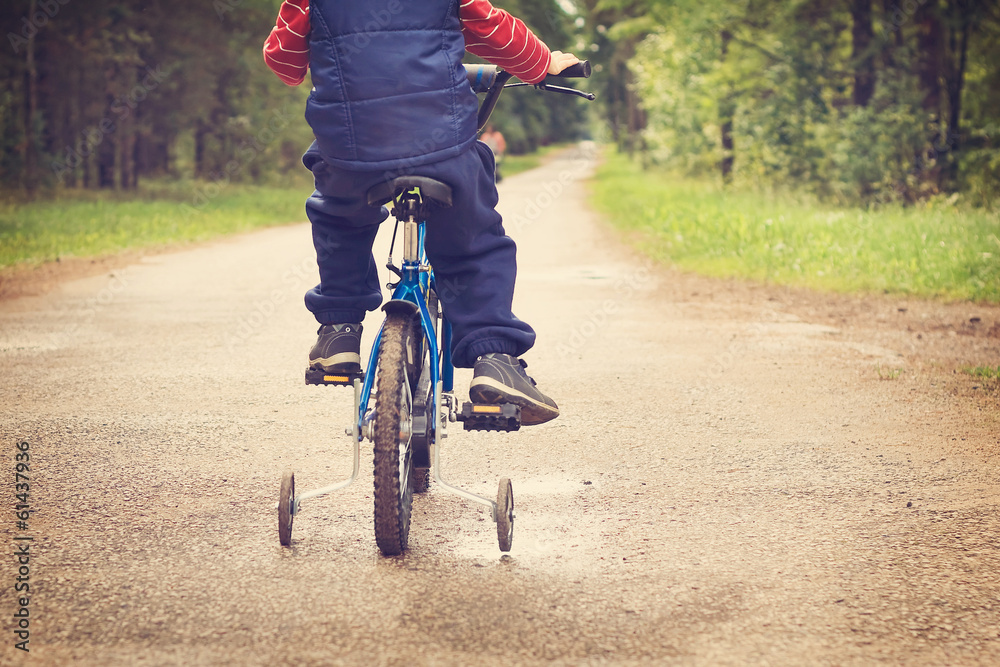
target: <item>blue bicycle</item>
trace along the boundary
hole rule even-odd
[[[427,491],[431,476],[439,487],[491,509],[501,551],[510,551],[513,537],[513,493],[510,478],[501,478],[495,501],[448,484],[441,475],[440,446],[448,422],[462,422],[465,430],[514,431],[520,429],[520,407],[510,404],[460,404],[454,393],[454,369],[451,356],[451,325],[441,314],[434,274],[424,251],[425,222],[429,206],[450,207],[452,194],[448,184],[422,176],[402,176],[378,185],[366,194],[370,206],[379,207],[392,202],[392,214],[396,220],[387,267],[397,276],[390,299],[383,307],[386,317],[374,342],[366,369],[357,374],[332,374],[319,370],[306,371],[306,383],[354,387],[354,421],[347,431],[353,443],[353,472],[346,481],[296,495],[294,472],[286,469],[281,480],[278,508],[279,539],[282,546],[290,546],[293,521],[303,501],[328,494],[351,484],[359,474],[361,441],[372,440],[374,452],[374,525],[377,545],[383,555],[398,555],[407,548],[413,493]],[[479,129],[483,130],[504,88],[531,85],[508,82],[512,75],[492,65],[466,65],[469,81],[476,93],[485,93],[478,115]],[[547,91],[574,94],[593,101],[593,94],[552,85],[548,80],[534,87]],[[590,77],[590,64],[585,61],[566,70],[559,77]],[[401,265],[395,266],[392,255],[400,225],[403,229]]]

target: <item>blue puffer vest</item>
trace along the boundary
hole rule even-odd
[[[477,99],[467,81],[461,62],[466,49],[460,29],[457,0],[423,0],[415,3],[402,0],[311,0],[310,66],[314,88],[307,103],[306,118],[314,132],[321,155],[335,166],[356,170],[372,170],[409,168],[450,158],[469,148],[475,142]]]

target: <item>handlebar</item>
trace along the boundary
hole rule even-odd
[[[585,60],[568,67],[558,74],[556,75],[549,75],[550,77],[567,78],[589,78],[592,72],[592,68],[590,62]]]
[[[532,85],[536,88],[545,91],[576,95],[592,101],[596,98],[593,94],[553,85],[550,81],[568,78],[589,78],[592,72],[590,61],[582,61],[565,69],[558,75],[550,75],[537,84],[517,83],[507,83],[513,76],[495,65],[464,65],[469,83],[475,93],[486,93],[480,107],[477,120],[479,129],[483,130],[494,108],[504,87],[516,87]]]
[[[499,75],[505,75],[504,83],[513,76],[495,65],[485,64],[464,64],[468,80],[475,93],[488,93]],[[582,61],[567,68],[557,75],[548,75],[541,83],[532,85],[545,86],[552,79],[577,78],[589,78],[592,73],[592,67],[589,61]]]
[[[497,66],[493,65],[464,64],[469,83],[475,93],[486,93],[494,83],[498,74],[501,70]]]

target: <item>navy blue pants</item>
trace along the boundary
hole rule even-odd
[[[532,347],[536,335],[529,325],[515,317],[511,310],[516,273],[516,249],[514,241],[505,234],[500,215],[495,209],[499,199],[494,181],[494,157],[486,145],[478,141],[473,148],[454,158],[408,170],[449,184],[453,192],[452,208],[433,207],[426,226],[425,249],[434,270],[442,311],[453,326],[453,361],[456,367],[471,367],[479,355],[498,352],[519,356]],[[385,180],[385,172],[348,171],[323,162],[314,144],[302,159],[314,174],[316,190],[306,203],[306,212],[311,223],[321,283],[306,293],[305,304],[321,324],[361,322],[366,312],[377,309],[383,300],[372,247],[380,223],[388,217],[388,210],[368,207],[365,194],[373,186]]]

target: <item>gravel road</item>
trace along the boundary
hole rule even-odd
[[[278,546],[275,505],[281,469],[294,467],[301,491],[345,478],[350,471],[350,391],[305,386],[301,376],[316,327],[302,305],[302,292],[316,280],[308,226],[297,224],[148,258],[99,276],[67,282],[48,294],[0,302],[0,493],[14,505],[16,443],[28,442],[31,510],[24,529],[10,510],[0,521],[6,556],[0,569],[0,664],[163,665],[745,665],[1000,665],[1000,586],[997,410],[949,388],[944,367],[913,346],[974,344],[979,361],[1000,364],[997,339],[859,326],[859,301],[838,321],[838,303],[809,310],[801,293],[696,278],[647,264],[624,247],[582,203],[593,156],[584,147],[501,184],[507,230],[519,242],[519,282],[514,311],[538,330],[538,346],[526,355],[530,372],[563,409],[560,419],[513,434],[467,434],[453,427],[441,455],[449,481],[490,496],[503,475],[513,479],[517,515],[513,551],[502,557],[486,512],[438,489],[416,499],[408,554],[381,558],[373,539],[370,456],[364,455],[361,480],[341,493],[303,504],[289,549]],[[17,614],[28,613],[29,654],[15,649]],[[30,601],[14,590],[22,566],[29,570]],[[458,372],[457,387],[467,387],[470,371]],[[28,544],[27,565],[12,555]],[[367,321],[366,346],[379,321]]]

